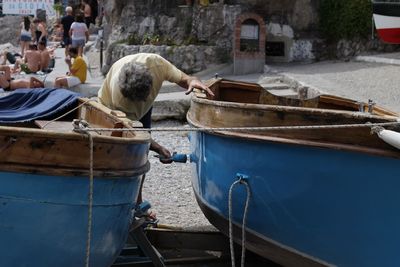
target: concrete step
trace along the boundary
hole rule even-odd
[[[97,93],[100,87],[99,84],[95,83],[86,83],[84,84],[80,84],[71,88],[68,89],[74,92],[76,92],[82,95],[82,96],[90,98],[91,97],[97,96]]]
[[[191,95],[187,95],[183,92],[173,92],[171,93],[161,93],[157,96],[155,101],[153,105],[152,120],[156,121],[168,119],[186,120],[186,114],[190,106]]]
[[[268,90],[285,90],[290,88],[291,87],[287,84],[283,83],[260,83],[260,85],[264,88]]]
[[[290,89],[272,89],[267,91],[275,95],[279,96],[283,96],[293,98],[297,98],[298,96],[298,94],[296,90]]]
[[[278,83],[282,83],[282,77],[278,75],[274,75],[272,76],[268,76],[264,77],[258,81],[258,83],[263,84]]]
[[[96,42],[95,41],[97,40],[98,36],[97,34],[90,34],[89,36],[89,40],[88,41]]]

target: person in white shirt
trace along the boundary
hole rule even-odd
[[[78,14],[75,19],[75,22],[72,23],[69,33],[72,41],[71,47],[74,47],[78,49],[78,56],[82,56],[83,52],[83,48],[89,38],[89,34],[88,29],[85,23],[84,22],[83,16],[82,14]]]

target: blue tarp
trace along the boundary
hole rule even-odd
[[[0,98],[0,123],[9,123],[26,122],[38,119],[47,119],[56,114],[63,112],[67,112],[69,107],[77,103],[77,99],[80,95],[77,93],[64,89],[45,89],[18,89],[6,96]]]

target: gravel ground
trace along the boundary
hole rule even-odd
[[[400,66],[374,63],[352,61],[348,62],[338,61],[328,61],[310,64],[278,64],[272,66],[276,74],[283,74],[311,87],[315,88],[321,91],[363,101],[374,100],[380,105],[400,113],[400,95],[399,91],[400,79]],[[174,163],[170,165],[161,164],[151,153],[150,157],[151,169],[146,178],[143,191],[143,198],[149,200],[153,206],[152,210],[156,212],[161,223],[184,227],[191,227],[200,228],[210,226],[196,203],[191,186],[190,177],[190,164]],[[187,133],[177,132],[154,132],[152,137],[172,151],[189,154],[190,150]],[[185,126],[183,122],[171,121],[154,122],[152,127]]]
[[[163,164],[155,157],[156,153],[150,151],[149,159],[151,166],[151,170],[147,173],[143,189],[143,199],[149,201],[152,205],[152,211],[156,212],[158,218],[161,224],[171,225],[188,229],[213,229],[213,228],[203,214],[197,204],[191,185],[191,168],[190,163],[181,163]],[[171,152],[175,151],[178,153],[190,154],[190,150],[188,136],[188,132],[153,132],[152,137],[158,142],[169,149]],[[187,127],[187,124],[177,121],[167,120],[165,121],[153,122],[152,127]]]
[[[400,113],[400,95],[399,91],[400,81],[400,66],[396,65],[362,62],[352,61],[348,62],[338,61],[325,61],[311,64],[286,64],[273,66],[278,72],[319,90],[328,93],[366,102],[371,99],[381,106]]]

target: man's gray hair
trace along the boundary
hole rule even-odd
[[[118,79],[118,84],[120,88],[122,95],[127,98],[133,101],[145,101],[149,95],[152,87],[153,81],[152,77],[147,67],[141,64],[133,62],[129,62],[124,65],[121,69]]]

